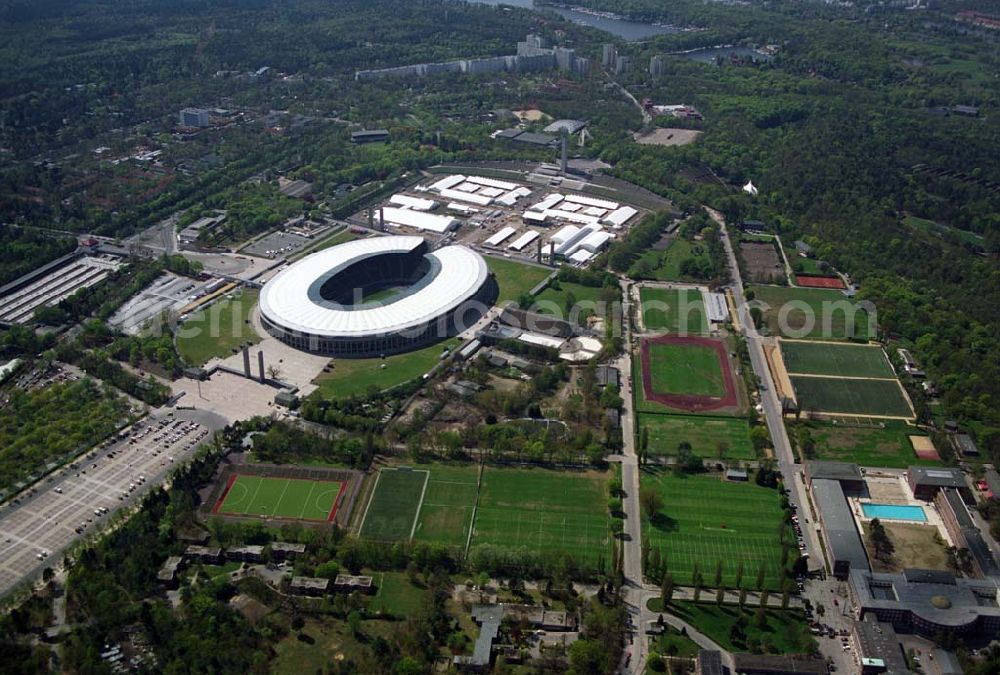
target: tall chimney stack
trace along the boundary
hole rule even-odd
[[[243,350],[243,356],[244,374],[247,379],[252,379],[250,362],[249,351],[249,347],[246,345],[244,345]]]
[[[540,265],[542,261],[542,244],[541,237],[539,237],[536,242],[537,244],[536,249],[537,247],[536,255],[537,261]]]
[[[265,374],[264,361],[264,357],[261,349],[258,353],[259,379],[262,384],[266,382]]]
[[[379,230],[385,232],[384,210],[381,206],[379,209]]]
[[[565,175],[567,172],[568,160],[568,134],[564,129],[561,135],[561,172]]]

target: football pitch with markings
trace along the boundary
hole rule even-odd
[[[478,465],[431,464],[420,468],[381,468],[359,530],[363,537],[383,541],[419,541],[457,547],[488,545],[497,549],[543,554],[561,552],[570,554],[581,563],[595,563],[600,556],[609,561],[610,520],[607,510],[607,476],[606,472],[483,467],[481,480]]]
[[[873,345],[782,340],[780,344],[782,355],[787,371],[791,374],[825,375],[840,377],[890,378],[896,377],[881,347]]]
[[[226,515],[321,521],[329,521],[335,512],[335,507],[344,484],[340,482],[263,476],[236,475],[213,512]]]
[[[652,549],[659,549],[669,572],[678,584],[691,585],[695,566],[700,570],[707,585],[713,585],[716,566],[721,560],[724,585],[734,587],[739,563],[744,563],[743,585],[754,588],[759,568],[764,567],[766,588],[779,589],[782,551],[779,533],[783,526],[783,516],[778,491],[753,484],[723,481],[717,475],[678,476],[671,472],[642,471],[641,482],[643,489],[654,489],[662,496],[664,505],[653,522],[643,515],[644,540],[649,542]]]

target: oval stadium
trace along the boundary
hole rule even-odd
[[[475,323],[492,305],[498,294],[497,284],[481,255],[464,246],[450,245],[431,251],[423,238],[414,236],[385,236],[351,241],[310,255],[284,269],[264,285],[259,300],[260,322],[271,335],[298,349],[337,357],[358,358],[378,356],[410,350],[455,334]]]

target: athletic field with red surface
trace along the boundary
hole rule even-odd
[[[641,362],[644,398],[648,401],[653,401],[672,408],[689,412],[699,412],[739,406],[733,373],[728,362],[725,343],[719,340],[703,337],[662,336],[643,340],[641,347]]]
[[[297,520],[332,523],[348,483],[344,482],[236,474],[231,477],[211,512],[221,515],[287,520]]]

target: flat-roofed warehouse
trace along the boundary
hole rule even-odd
[[[296,348],[333,356],[363,358],[410,350],[456,333],[475,322],[494,303],[499,289],[482,256],[465,246],[446,246],[432,251],[420,236],[391,236],[356,240],[315,253],[286,268],[265,284],[260,295],[260,322],[269,333]],[[384,299],[366,302],[364,297],[383,290],[393,293]]]
[[[832,569],[835,576],[842,579],[847,577],[852,569],[870,570],[868,557],[840,483],[834,480],[822,479],[814,479],[811,485],[814,503],[820,519],[826,551]]]
[[[858,494],[864,492],[864,480],[859,467],[855,464],[843,462],[814,460],[810,460],[805,463],[805,474],[810,484],[816,480],[831,480],[839,482],[846,492]]]
[[[934,498],[939,490],[946,488],[954,488],[959,492],[966,503],[971,504],[975,503],[974,497],[961,469],[953,468],[933,468],[912,466],[907,469],[907,479],[910,487],[915,497],[930,500]]]

